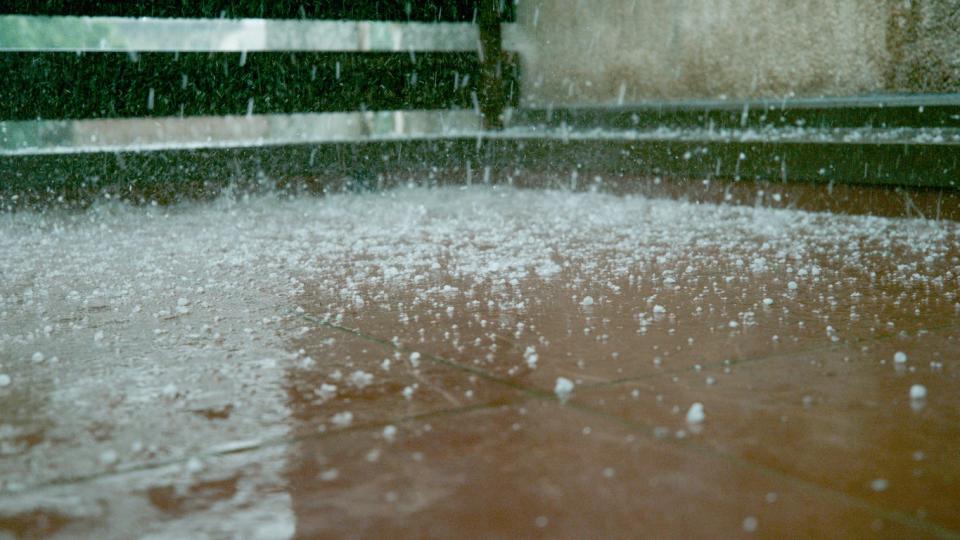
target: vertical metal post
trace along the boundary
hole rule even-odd
[[[478,21],[480,37],[480,62],[479,107],[484,119],[484,128],[489,129],[501,129],[503,125],[502,116],[506,103],[506,94],[503,82],[504,58],[502,43],[501,25],[504,0],[480,0],[479,5]]]

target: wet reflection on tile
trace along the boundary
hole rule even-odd
[[[849,501],[744,466],[635,434],[617,424],[548,402],[537,401],[398,425],[396,437],[388,440],[379,430],[350,432],[303,444],[289,476],[299,538],[423,537],[491,538],[575,538],[637,536],[678,537],[772,537],[787,530],[795,538],[816,537],[829,530],[834,537],[927,537],[931,532],[887,519]]]
[[[955,494],[960,472],[956,457],[960,452],[960,398],[955,390],[960,372],[960,335],[955,328],[908,338],[886,340],[824,353],[804,354],[718,369],[691,370],[681,375],[646,379],[578,392],[572,400],[645,426],[665,438],[688,437],[691,443],[743,459],[877,504],[955,530],[960,529],[956,508],[960,500]],[[693,403],[703,403],[706,420],[691,426],[686,417]],[[922,384],[927,394],[925,399],[911,399],[911,387]]]

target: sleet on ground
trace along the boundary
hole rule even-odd
[[[158,538],[493,537],[955,537],[960,536],[960,228],[956,222],[857,216],[583,193],[473,187],[436,189],[414,188],[313,198],[251,197],[169,207],[132,207],[104,202],[85,210],[0,214],[0,537]]]

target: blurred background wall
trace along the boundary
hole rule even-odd
[[[520,0],[517,5],[518,21],[524,31],[524,100],[526,104],[629,101],[663,98],[720,98],[843,95],[885,92],[960,92],[960,0]]]

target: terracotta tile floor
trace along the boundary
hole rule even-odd
[[[25,292],[8,289],[2,311],[15,326],[0,352],[13,379],[2,391],[5,491],[0,498],[0,530],[16,536],[335,538],[627,538],[632,537],[959,538],[960,526],[960,228],[952,222],[861,217],[591,195],[478,189],[421,191],[186,210],[158,225],[188,236],[192,226],[221,227],[224,235],[190,240],[190,249],[217,261],[156,278],[172,287],[180,276],[235,284],[222,290],[208,284],[208,304],[168,297],[167,306],[196,308],[178,318],[174,308],[119,336],[100,354],[128,360],[132,349],[152,358],[171,351],[168,376],[133,367],[124,382],[153,390],[126,390],[105,401],[99,432],[81,437],[66,429],[55,388],[71,380],[53,380],[28,359],[44,340],[22,337],[43,325],[28,318]],[[137,209],[109,219],[132,246],[154,234]],[[125,361],[104,359],[63,371],[64,377],[113,378]],[[126,312],[127,300],[86,313],[84,332],[111,327],[97,317]],[[183,240],[172,231],[170,241],[141,248],[161,258]],[[111,390],[90,381],[72,400]],[[35,229],[7,221],[9,230],[30,241]],[[127,402],[159,403],[140,417]],[[560,400],[554,390],[560,377],[574,384]],[[695,402],[703,405],[703,421],[687,417]],[[926,388],[925,399],[910,399],[914,384]],[[149,312],[166,292],[142,301]],[[144,440],[134,452],[110,450]],[[137,422],[153,422],[150,435],[137,428]]]

